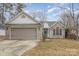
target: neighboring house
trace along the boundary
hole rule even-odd
[[[7,23],[6,24],[6,35],[7,39],[18,39],[31,40],[35,40],[42,39],[42,33],[41,28],[41,24],[34,19],[26,13],[23,11],[20,13],[13,19]]]
[[[47,22],[40,22],[40,23],[34,19],[29,15],[23,11],[21,12],[14,18],[10,21],[6,23],[6,35],[7,39],[17,39],[21,40],[19,39],[30,40],[38,40],[43,38],[43,35],[47,36],[45,37],[48,38],[64,38],[65,36],[65,31],[64,27],[62,23],[55,21],[51,22],[45,21]]]

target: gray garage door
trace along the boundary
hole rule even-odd
[[[22,39],[29,40],[33,40],[37,39],[37,34],[36,36],[37,32],[36,34],[36,29],[23,29],[19,28],[19,29],[14,28],[12,29],[11,30],[11,38],[14,39]]]

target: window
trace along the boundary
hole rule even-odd
[[[56,35],[59,35],[59,27],[57,27],[56,30]]]
[[[62,29],[60,29],[60,35],[62,35]]]
[[[53,35],[55,35],[55,29],[53,29]]]

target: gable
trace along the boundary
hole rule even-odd
[[[23,12],[22,12],[17,16],[13,19],[13,20],[8,23],[11,24],[37,24],[38,22],[36,20],[32,19],[32,17]]]
[[[64,28],[64,25],[59,22],[57,22],[52,25],[51,26],[52,28],[61,27],[59,28]]]

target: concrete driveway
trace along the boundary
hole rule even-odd
[[[35,40],[2,40],[4,41],[0,41],[0,56],[20,56],[21,55],[26,51],[36,46],[37,45],[37,41]]]

